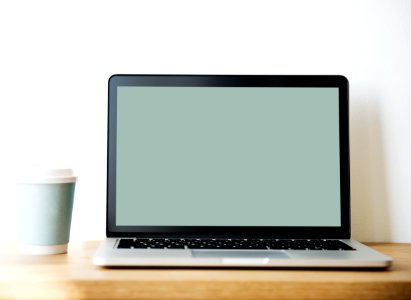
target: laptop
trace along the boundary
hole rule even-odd
[[[256,75],[113,75],[108,82],[108,154],[107,177],[107,238],[102,242],[93,259],[95,265],[107,267],[202,267],[305,268],[387,268],[392,264],[392,259],[350,238],[350,194],[348,81],[344,76]]]

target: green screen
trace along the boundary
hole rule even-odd
[[[143,226],[340,226],[339,117],[338,88],[209,87],[117,87],[117,150],[116,225]]]

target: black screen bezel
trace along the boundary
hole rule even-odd
[[[107,237],[146,237],[150,236],[173,237],[211,237],[262,238],[266,237],[273,238],[331,238],[346,239],[350,238],[350,181],[349,158],[349,123],[348,80],[344,76],[338,75],[122,75],[118,74],[110,77],[108,87],[108,125],[107,170],[107,200],[106,233]],[[116,128],[117,106],[117,86],[165,86],[240,87],[335,87],[339,89],[339,126],[340,156],[341,226],[335,227],[320,226],[318,227],[282,226],[227,226],[116,226]]]

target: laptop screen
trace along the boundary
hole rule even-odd
[[[218,226],[337,227],[341,226],[339,87],[278,87],[174,86],[127,86],[116,86],[116,116],[115,171],[115,226]]]

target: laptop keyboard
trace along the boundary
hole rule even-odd
[[[207,249],[236,249],[287,250],[333,250],[342,251],[355,249],[344,243],[338,240],[333,240],[315,239],[309,240],[295,239],[176,239],[154,238],[150,239],[138,238],[121,238],[116,248],[125,249]]]

